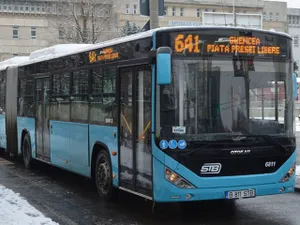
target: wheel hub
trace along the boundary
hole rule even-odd
[[[99,165],[97,175],[98,179],[98,183],[100,190],[101,188],[102,193],[107,193],[108,191],[110,179],[110,172],[109,168],[107,164],[107,162],[103,162]]]

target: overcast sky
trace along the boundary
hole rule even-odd
[[[278,0],[280,1],[284,1],[288,3],[288,7],[291,8],[300,8],[300,0]]]

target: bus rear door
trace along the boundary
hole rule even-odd
[[[49,102],[50,78],[48,77],[43,77],[45,78],[40,78],[36,79],[36,104],[37,102],[36,109],[36,134],[37,158],[47,161],[50,161],[50,142],[49,144],[50,139],[50,135],[49,130],[50,130],[49,111]]]

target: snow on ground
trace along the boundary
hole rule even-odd
[[[40,212],[32,206],[24,199],[19,194],[12,191],[12,190],[8,189],[0,184],[0,225],[57,225],[59,224],[52,221],[52,220],[46,217]]]
[[[296,132],[300,132],[300,122],[298,117],[296,117],[295,122],[296,128]]]

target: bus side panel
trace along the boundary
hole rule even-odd
[[[18,138],[18,153],[21,154],[22,135],[22,132],[25,131],[29,132],[31,144],[32,154],[32,158],[36,159],[36,154],[35,135],[35,120],[34,118],[18,117],[17,116],[17,120]]]
[[[116,176],[117,177],[113,179],[113,185],[117,187],[119,185],[118,178],[118,155],[114,156],[112,156],[112,151],[114,151],[118,152],[118,136],[117,127],[107,126],[90,125],[90,166],[92,161],[92,155],[93,147],[97,141],[106,145],[110,153],[111,160],[112,166],[112,171]],[[114,134],[115,132],[115,136],[114,138]]]
[[[0,114],[0,148],[6,149],[7,147],[6,139],[6,135],[5,114]]]
[[[18,68],[16,67],[9,67],[7,70],[7,75],[6,79],[7,83],[6,94],[6,119],[5,123],[6,127],[7,145],[7,151],[12,154],[16,155],[18,152],[18,147],[17,140],[18,142],[17,131],[17,106],[18,74]]]
[[[70,131],[70,151],[69,149],[70,163],[71,171],[89,177],[91,176],[90,171],[89,164],[88,133],[88,124],[75,123],[71,123],[69,126]]]
[[[64,169],[70,170],[69,158],[70,140],[70,127],[71,129],[70,123],[66,122],[52,121],[50,121],[51,130],[50,135],[50,153],[51,163],[61,168],[66,168]]]

